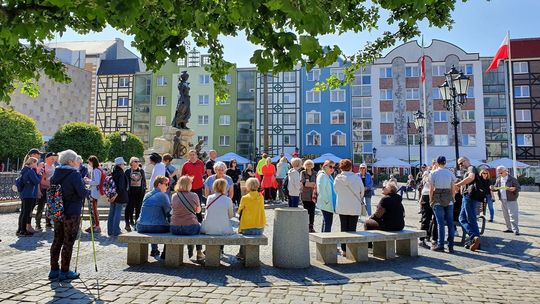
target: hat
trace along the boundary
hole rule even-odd
[[[114,161],[115,165],[121,165],[125,164],[125,162],[123,158],[124,157],[116,157]]]
[[[423,165],[420,167],[425,168],[428,166],[426,164],[421,164]]]
[[[367,167],[365,163],[362,163],[362,165],[361,163],[359,167],[362,168],[366,168]]]
[[[54,152],[48,152],[45,157],[46,158],[48,158],[54,156],[58,156],[58,154]]]
[[[437,159],[437,163],[440,164],[446,164],[446,160],[445,156],[439,156]]]
[[[34,148],[32,149],[28,152],[28,155],[37,154],[42,154],[42,152],[41,152],[37,149]]]
[[[160,163],[162,160],[162,156],[155,152],[150,155],[149,159],[155,163]]]

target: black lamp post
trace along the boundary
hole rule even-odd
[[[373,153],[373,163],[377,162],[376,161],[376,154],[377,150],[376,147],[373,147],[372,151]]]
[[[122,152],[122,156],[125,156],[123,155],[125,151],[124,152],[124,147],[125,143],[127,140],[128,135],[127,134],[124,130],[120,135],[121,143]]]
[[[456,169],[456,173],[459,169],[458,161],[459,157],[459,145],[458,130],[459,120],[457,116],[462,106],[465,104],[470,78],[466,76],[461,72],[458,72],[453,65],[451,70],[445,74],[446,80],[439,88],[441,96],[447,110],[451,111],[452,119],[452,124],[454,128],[454,141],[455,147]]]
[[[423,112],[419,110],[418,111],[414,113],[415,119],[414,123],[415,123],[416,128],[419,135],[419,142],[418,140],[419,148],[419,166],[421,169],[422,163],[422,153],[423,135],[425,123],[425,117]]]

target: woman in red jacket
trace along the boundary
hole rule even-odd
[[[276,197],[277,187],[277,181],[275,176],[276,172],[276,168],[272,163],[271,157],[268,157],[266,163],[262,168],[263,177],[262,181],[261,186],[264,190],[264,195],[265,201],[275,201]]]

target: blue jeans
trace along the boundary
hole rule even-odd
[[[193,224],[195,225],[181,226],[170,226],[170,230],[172,234],[177,235],[195,235],[200,234],[201,225],[199,224]]]
[[[448,247],[451,248],[454,246],[454,234],[455,236],[453,213],[453,205],[451,205],[444,207],[436,203],[432,208],[437,220],[437,225],[438,235],[437,246],[440,248],[444,248],[445,228],[445,221],[448,228]]]
[[[322,211],[323,219],[322,229],[321,232],[331,232],[331,229],[333,221],[333,215],[335,215],[331,212],[330,212],[324,210],[320,210]]]
[[[371,196],[369,197],[364,197],[364,203],[366,204],[366,208],[368,216],[371,216],[372,215],[371,206]]]
[[[291,207],[297,208],[299,204],[299,196],[289,196],[288,204],[290,208]]]
[[[246,235],[262,235],[264,230],[264,228],[249,228],[251,229],[246,229],[242,230],[241,234]]]
[[[481,236],[480,235],[479,229],[477,221],[477,213],[479,202],[474,200],[468,195],[463,195],[462,206],[459,217],[459,221],[465,231],[469,236],[471,241],[475,237]]]
[[[489,220],[492,221],[494,220],[494,207],[492,195],[488,194],[487,196],[486,194],[486,200],[487,206],[489,210],[489,216],[490,214]]]
[[[145,225],[138,223],[137,224],[137,232],[142,233],[165,233],[169,232],[170,229],[168,225]],[[158,245],[156,244],[151,244],[151,250],[153,251],[157,251],[158,249]]]
[[[111,203],[109,209],[108,219],[107,223],[108,235],[111,236],[117,236],[121,233],[120,227],[120,223],[124,204],[120,203]]]

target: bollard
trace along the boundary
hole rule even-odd
[[[272,252],[273,266],[280,268],[305,268],[310,267],[309,236],[308,227],[308,214],[306,210],[299,208],[277,208],[275,211]]]

